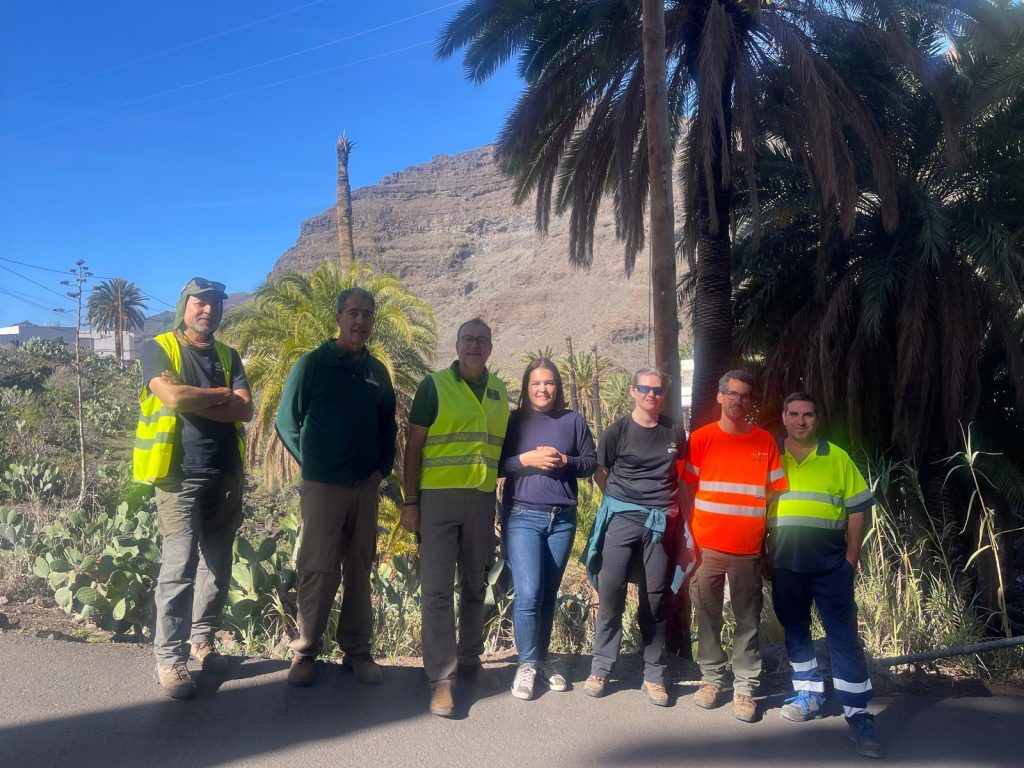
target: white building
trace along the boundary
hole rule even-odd
[[[76,334],[75,327],[57,326],[42,326],[26,322],[0,328],[0,344],[11,344],[18,347],[32,338],[39,338],[45,340],[60,340],[69,346],[74,346]],[[83,352],[106,356],[115,356],[115,334],[82,329],[80,340],[80,345]],[[122,335],[123,343],[123,359],[129,361],[137,359],[137,349],[139,342],[134,333],[124,331]]]

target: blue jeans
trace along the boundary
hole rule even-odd
[[[540,511],[513,504],[504,514],[503,531],[504,544],[512,574],[515,593],[513,607],[514,631],[519,663],[535,665],[546,658],[551,636],[557,593],[572,548],[576,527],[576,506],[553,506],[547,511]]]

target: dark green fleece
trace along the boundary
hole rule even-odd
[[[394,460],[397,429],[395,418],[396,399],[391,380],[386,367],[365,349],[358,359],[329,340],[300,359],[292,368],[282,396],[275,427],[286,448],[299,463],[303,479],[326,483],[353,483],[366,479],[377,469],[385,477],[391,472]]]

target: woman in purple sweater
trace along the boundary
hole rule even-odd
[[[512,688],[515,698],[531,700],[537,676],[554,691],[568,691],[568,682],[547,660],[557,593],[571,550],[576,530],[577,478],[592,476],[597,466],[595,444],[585,420],[577,413],[566,408],[560,374],[550,359],[534,359],[527,367],[523,377],[518,409],[510,417],[501,459],[501,473],[506,477],[504,491],[503,532],[504,546],[512,572],[515,594],[513,606],[514,631],[519,665]]]

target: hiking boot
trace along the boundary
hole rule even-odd
[[[593,674],[588,677],[583,686],[583,690],[586,695],[597,698],[604,696],[606,690],[607,678]]]
[[[451,681],[441,681],[434,686],[431,697],[429,709],[430,713],[442,717],[451,717],[454,710],[454,703],[452,695],[452,685]]]
[[[882,745],[876,740],[874,725],[874,718],[870,714],[860,713],[847,720],[850,730],[850,738],[855,744],[856,751],[863,756],[876,759],[882,758],[883,754]]]
[[[669,703],[669,699],[667,691],[663,683],[655,681],[649,681],[645,680],[642,685],[642,690],[651,704],[661,707],[667,707]]]
[[[191,644],[191,653],[192,657],[199,661],[203,672],[214,675],[223,675],[227,673],[228,669],[228,658],[217,651],[215,644],[208,642],[196,642]]]
[[[347,655],[343,661],[343,665],[351,670],[356,680],[365,685],[377,685],[381,683],[383,679],[383,672],[381,667],[376,663],[372,657],[366,656],[353,658]]]
[[[287,676],[287,681],[292,685],[305,687],[315,684],[316,673],[315,657],[293,654],[290,667]]]
[[[540,664],[537,668],[538,677],[546,684],[551,691],[562,692],[569,690],[569,685],[566,679],[554,662],[546,661]]]
[[[739,693],[735,693],[733,699],[733,713],[735,718],[744,722],[755,722],[757,715],[757,706],[754,700],[750,695]]]
[[[516,698],[524,700],[531,700],[534,694],[534,686],[537,675],[537,670],[529,664],[525,663],[519,665],[511,690],[512,695]]]
[[[191,699],[195,693],[195,687],[185,662],[177,662],[169,665],[157,664],[156,669],[156,679],[160,686],[169,697],[180,700]]]
[[[722,690],[721,686],[711,683],[702,683],[693,696],[693,703],[698,706],[705,709],[712,709],[718,707],[723,703],[721,694]]]
[[[487,690],[496,690],[501,684],[497,674],[489,670],[487,670],[479,663],[465,665],[459,664],[457,668],[457,675],[458,679],[468,682],[479,688]]]
[[[800,691],[794,696],[786,699],[780,711],[780,717],[795,722],[801,722],[811,720],[821,716],[823,707],[826,700],[824,694],[811,691]]]

